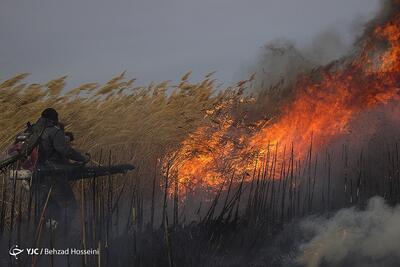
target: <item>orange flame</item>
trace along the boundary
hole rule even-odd
[[[338,138],[347,134],[352,120],[363,111],[399,99],[398,88],[400,81],[400,14],[395,13],[389,21],[377,27],[365,41],[358,55],[349,62],[338,64],[333,72],[329,67],[318,69],[318,78],[301,77],[295,88],[294,99],[283,107],[278,119],[252,134],[232,135],[233,121],[229,119],[222,123],[217,131],[212,131],[204,127],[200,128],[189,138],[182,145],[180,161],[177,167],[178,180],[182,191],[192,190],[196,188],[218,190],[227,178],[233,173],[251,172],[256,161],[260,161],[267,153],[268,142],[273,145],[280,144],[280,147],[289,147],[295,143],[298,158],[303,158],[307,153],[312,135],[314,149],[318,150]],[[386,47],[385,51],[381,51],[382,44]]]

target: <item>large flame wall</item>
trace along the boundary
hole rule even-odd
[[[392,13],[387,20],[376,26],[364,37],[355,55],[327,67],[322,67],[309,76],[300,77],[295,87],[293,100],[284,105],[280,114],[274,121],[251,135],[242,135],[232,134],[233,121],[227,120],[221,124],[218,131],[208,131],[206,127],[201,128],[183,143],[176,171],[181,190],[185,191],[198,188],[216,190],[222,185],[233,172],[237,174],[251,171],[254,167],[255,162],[260,161],[268,152],[268,147],[276,147],[278,143],[281,155],[286,146],[286,152],[293,146],[297,158],[304,158],[307,154],[312,140],[313,150],[317,151],[326,145],[347,134],[352,121],[360,114],[370,109],[399,99],[400,73],[400,26],[399,1],[392,1]]]

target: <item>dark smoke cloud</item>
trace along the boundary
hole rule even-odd
[[[278,39],[265,45],[261,51],[256,64],[248,68],[245,74],[256,73],[256,83],[254,87],[257,91],[266,89],[282,81],[283,89],[293,85],[297,79],[299,75],[306,73],[317,67],[326,65],[350,53],[354,46],[344,39],[340,33],[334,30],[327,30],[317,35],[307,46],[303,47],[298,46],[295,42],[287,39]]]
[[[293,40],[280,38],[266,44],[260,50],[255,63],[242,69],[244,74],[242,77],[247,77],[254,73],[256,74],[256,78],[255,83],[252,88],[256,91],[268,89],[278,83],[282,85],[281,89],[288,89],[295,83],[299,75],[310,72],[315,68],[327,65],[348,57],[355,53],[360,42],[368,31],[371,25],[375,25],[378,21],[384,19],[386,15],[390,13],[390,0],[381,0],[380,7],[374,11],[373,16],[361,16],[355,17],[351,23],[347,25],[340,32],[335,24],[329,28],[321,32],[308,41],[301,44]]]

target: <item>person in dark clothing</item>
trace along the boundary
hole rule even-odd
[[[39,120],[46,120],[46,127],[39,141],[39,151],[38,164],[45,164],[49,163],[56,164],[68,164],[70,159],[77,162],[86,163],[88,160],[88,158],[68,145],[66,141],[66,135],[63,129],[59,124],[58,119],[58,114],[53,108],[49,108],[44,110]]]
[[[63,128],[59,123],[57,111],[52,108],[47,108],[42,113],[37,123],[45,123],[45,128],[39,140],[38,149],[38,155],[37,168],[63,168],[72,165],[71,161],[80,164],[84,164],[89,161],[89,157],[80,153],[68,144]],[[77,207],[74,195],[67,177],[51,176],[49,177],[39,177],[38,183],[42,207],[43,207],[50,189],[52,190],[50,196],[46,212],[48,218],[49,218],[45,226],[55,228],[61,222],[64,215],[64,220],[67,227],[68,219],[72,219]]]

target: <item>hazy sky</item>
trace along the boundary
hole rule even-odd
[[[305,44],[319,32],[331,28],[343,33],[349,32],[355,19],[372,17],[377,8],[379,0],[0,0],[0,80],[21,72],[31,72],[31,81],[42,82],[64,75],[69,75],[69,85],[95,81],[102,82],[127,69],[128,77],[137,78],[139,83],[144,84],[150,81],[175,80],[190,69],[194,72],[193,78],[197,79],[212,71],[217,71],[216,77],[224,83],[232,82],[241,66],[251,63],[256,57],[261,46],[277,38],[290,38],[301,44]]]

